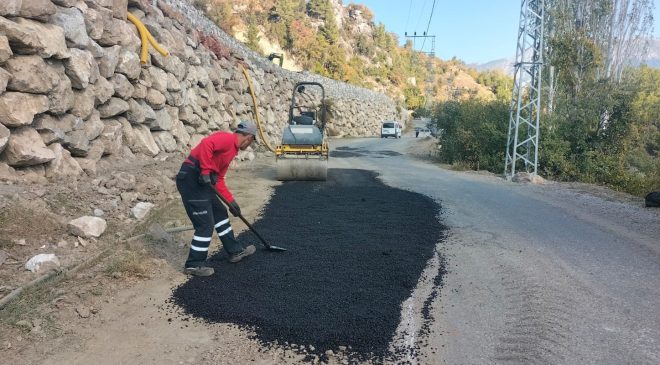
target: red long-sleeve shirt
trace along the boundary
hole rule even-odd
[[[230,203],[234,201],[233,196],[225,184],[225,175],[232,160],[238,153],[239,149],[238,138],[234,133],[224,132],[216,132],[202,139],[198,145],[192,149],[190,155],[199,161],[201,172],[202,175],[217,174],[217,181],[215,186],[219,193]]]

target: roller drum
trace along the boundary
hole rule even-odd
[[[327,177],[327,172],[328,160],[319,158],[279,158],[276,160],[277,174],[277,180],[283,181],[294,180],[321,181],[325,181]]]

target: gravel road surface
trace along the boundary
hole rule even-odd
[[[442,222],[449,227],[448,238],[437,245],[441,255],[429,260],[426,270],[433,273],[443,258],[448,269],[440,295],[432,301],[435,284],[423,275],[412,295],[402,306],[402,318],[394,344],[410,348],[408,359],[411,363],[432,364],[515,364],[660,364],[660,210],[644,208],[641,199],[621,199],[617,193],[603,194],[601,190],[549,182],[543,185],[516,184],[484,173],[450,171],[406,155],[411,145],[422,141],[408,135],[401,139],[344,139],[331,141],[331,150],[336,151],[330,165],[334,167],[371,169],[379,173],[384,182],[392,186],[424,194],[437,200],[443,207]],[[419,228],[407,221],[400,229],[412,232]]]

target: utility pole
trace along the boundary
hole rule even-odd
[[[525,171],[537,175],[538,159],[539,125],[541,110],[541,74],[543,62],[544,32],[544,0],[522,0],[521,6],[519,31],[515,65],[514,84],[510,109],[510,117],[505,166],[505,177],[510,180],[515,174],[517,167],[524,167]]]
[[[412,49],[413,51],[411,58],[411,61],[414,65],[415,49],[415,42],[417,38],[421,38],[425,40],[430,37],[431,41],[431,52],[420,52],[425,53],[431,57],[435,57],[435,35],[429,35],[425,32],[421,35],[417,35],[415,31],[412,35],[408,35],[407,32],[404,32],[405,38],[412,39],[413,45]],[[427,107],[433,90],[432,86],[435,80],[432,70],[432,62],[430,59],[427,63],[427,70],[429,73],[429,77],[425,80],[427,84],[426,93],[424,100],[424,107]]]
[[[429,52],[422,52],[427,54],[432,57],[435,55],[434,49],[435,47],[435,35],[429,35],[428,36],[426,32],[423,32],[423,35],[417,35],[416,32],[413,32],[413,35],[408,36],[407,32],[404,32],[404,36],[407,38],[412,38],[413,44],[413,52],[415,49],[415,40],[418,38],[430,38],[431,40],[431,51]]]

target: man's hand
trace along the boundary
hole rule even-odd
[[[229,210],[232,214],[233,216],[237,217],[241,215],[241,211],[239,206],[236,201],[237,200],[235,200],[230,203],[229,204]]]

